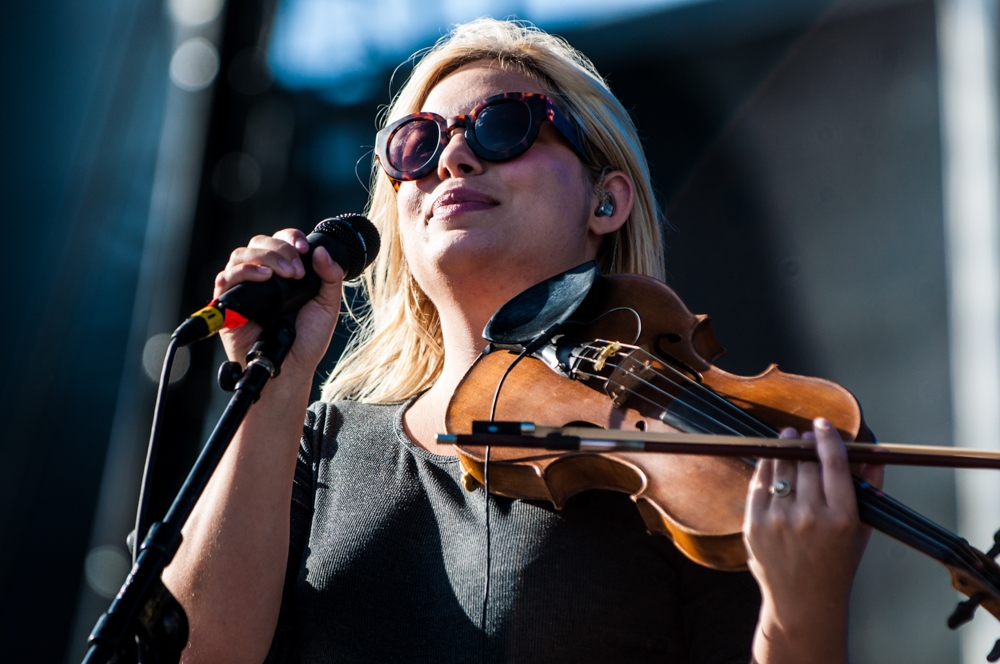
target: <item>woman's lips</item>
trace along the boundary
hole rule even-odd
[[[456,189],[444,193],[435,199],[431,207],[431,216],[441,218],[453,216],[463,213],[483,210],[498,206],[499,202],[486,194],[466,189]]]

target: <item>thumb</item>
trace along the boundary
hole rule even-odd
[[[334,304],[339,308],[340,295],[345,275],[343,268],[332,259],[325,247],[317,247],[314,251],[312,256],[313,268],[322,281],[321,287],[316,299],[319,303],[325,305]]]

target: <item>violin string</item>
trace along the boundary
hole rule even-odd
[[[969,567],[969,559],[956,551],[950,536],[944,544],[932,534],[922,527],[922,524],[914,522],[882,504],[873,500],[866,500],[862,503],[859,499],[859,512],[864,514],[865,522],[913,548],[945,564],[954,563]],[[868,494],[859,492],[859,496]]]
[[[679,383],[663,373],[651,367],[645,367],[657,377],[662,379],[670,385],[685,391],[717,414],[714,418],[706,412],[692,408],[697,414],[716,420],[719,416],[731,418],[757,435],[763,437],[776,436],[778,432],[749,416],[745,412],[703,385],[688,376],[671,365],[661,365],[679,377],[684,384]],[[664,395],[676,399],[674,396],[645,380],[633,372],[632,376]],[[646,355],[653,360],[657,359],[638,348],[631,353],[624,355],[628,359],[635,359],[630,356],[639,351]],[[619,369],[623,369],[622,365],[610,363],[606,365]],[[581,359],[593,361],[593,359],[577,355]],[[681,402],[685,405],[691,407],[689,403]],[[731,431],[736,432],[730,427],[726,427]]]
[[[935,543],[943,541],[947,544],[947,549],[954,558],[959,558],[968,565],[975,566],[978,560],[966,542],[954,534],[906,507],[882,494],[878,503],[870,498],[866,493],[861,499],[869,510],[878,510],[882,515],[890,518],[897,524],[908,531],[905,535],[897,530],[893,534],[901,539],[906,538],[911,542],[916,538],[923,541],[925,549],[932,548],[943,550]],[[757,421],[751,416],[723,399],[723,401],[750,421]],[[700,384],[694,383],[698,387],[719,397]],[[670,370],[677,371],[672,366]]]
[[[683,390],[695,400],[701,403],[707,409],[698,409],[695,404],[681,401],[675,396],[635,373],[631,373],[632,377],[662,395],[688,406],[693,412],[709,420],[735,435],[747,435],[733,427],[741,425],[750,429],[754,428],[745,421],[739,421],[747,416],[743,410],[733,405],[702,385],[685,377],[690,383],[689,387],[680,384],[654,369],[650,369],[655,375],[674,387]],[[662,405],[642,395],[621,383],[605,377],[584,372],[578,370],[579,373],[605,381],[605,383],[619,386],[629,394],[639,396],[652,404],[662,408]],[[756,432],[761,437],[778,435],[776,431],[768,430],[761,436]],[[706,394],[718,401],[718,405],[711,403],[704,396]],[[731,419],[734,423],[727,426],[719,417]],[[606,365],[618,369],[623,367],[612,363]],[[718,433],[720,432],[704,429],[704,433]],[[686,420],[689,424],[697,426],[692,420]],[[715,416],[709,413],[715,411]],[[735,416],[736,411],[740,416]]]
[[[655,375],[682,389],[686,389],[693,395],[699,397],[704,404],[713,410],[731,418],[754,433],[762,437],[776,436],[778,432],[771,427],[748,415],[744,410],[739,408],[699,382],[694,380],[672,365],[666,364],[663,367],[679,378],[682,384],[672,380],[665,374],[655,369],[649,368]],[[649,358],[655,360],[651,355],[643,351]]]
[[[606,377],[578,370],[577,373],[593,378],[604,381],[606,385],[613,385],[620,386],[623,390],[631,395],[641,396],[634,390],[617,381],[613,381],[612,378]],[[662,395],[677,401],[677,397],[639,376],[632,374],[635,379]],[[713,417],[706,412],[693,408],[692,411],[711,420],[720,426],[735,434],[736,430]],[[664,376],[660,376],[667,382],[683,390],[686,388]],[[645,397],[641,397],[652,404],[662,408],[662,404]],[[699,395],[689,392],[694,398],[703,401]],[[692,426],[698,426],[692,421],[686,421]],[[711,433],[713,432],[704,428],[704,433]],[[607,366],[612,366],[617,368],[617,365],[611,364]],[[711,404],[705,404],[711,407]]]
[[[968,542],[858,479],[854,478],[859,500],[859,512],[863,514],[865,522],[888,535],[945,564],[954,567],[961,567],[972,576],[978,576],[995,589],[1000,588],[1000,577],[995,570],[985,566]]]
[[[943,539],[948,539],[954,544],[963,543],[961,538],[919,514],[892,498],[883,494],[880,499],[886,512],[891,511],[896,518],[915,524],[920,524],[925,523],[927,528],[934,531],[934,535]],[[877,491],[873,486],[872,490]]]
[[[870,495],[866,492],[858,492],[859,507],[866,511],[871,521],[879,521],[879,529],[901,541],[941,561],[954,565],[961,565],[971,572],[984,577],[996,587],[1000,582],[1000,578],[991,570],[982,566],[976,555],[966,541],[919,514],[881,493]],[[697,391],[725,405],[721,408],[696,394],[692,395],[711,409],[733,417],[737,421],[751,429],[764,429],[773,437],[777,432],[698,382],[693,380],[672,366],[663,365],[687,383],[687,388],[650,366],[650,371],[670,384],[691,393]],[[610,378],[577,370],[582,374],[620,387],[631,396],[636,396],[659,408],[664,408],[662,404]],[[737,430],[702,411],[693,410],[732,434],[746,437],[746,433]],[[632,372],[633,378],[665,396],[677,400],[674,396]],[[687,419],[687,428],[693,428],[705,433],[718,433]],[[593,362],[593,358],[575,354],[577,358]],[[606,364],[617,370],[624,367],[620,364]]]
[[[868,509],[891,521],[883,521],[880,530],[944,562],[964,563],[966,567],[974,569],[981,566],[978,557],[966,541],[887,495],[868,485],[871,490],[862,490],[859,494],[859,509]],[[936,544],[941,540],[949,547],[943,550],[949,555],[934,556],[929,549],[942,548]],[[988,574],[995,585],[1000,579],[992,571],[983,569],[978,572]]]
[[[685,420],[682,416],[677,417],[688,425],[685,430],[691,433],[721,433],[706,428],[690,420]],[[655,400],[625,386],[621,386],[630,396],[637,397],[658,408],[663,408],[663,404]],[[736,430],[721,422],[703,413],[699,413],[708,419],[716,423],[721,428],[734,435],[743,435]],[[610,379],[598,375],[588,374],[584,372],[578,372],[584,375],[603,380],[607,383],[614,384]],[[673,398],[669,393],[650,384],[653,389],[666,396]]]
[[[859,512],[864,514],[865,522],[892,537],[950,566],[963,568],[967,573],[984,581],[994,589],[1000,587],[1000,573],[983,563],[973,548],[963,539],[860,480],[854,478]],[[735,435],[755,437],[772,437],[778,435],[776,431],[669,364],[663,364],[664,368],[679,378],[679,382],[650,366],[645,368],[668,384],[681,390],[712,410],[735,422],[739,428],[746,427],[747,431],[738,431],[695,407],[691,410]],[[576,369],[579,374],[618,386],[631,396],[636,396],[667,412],[662,404],[617,381]],[[674,414],[682,428],[694,432],[721,433]],[[601,356],[601,352],[594,344],[586,344],[583,351],[595,353],[595,357],[573,353],[571,357],[593,363]],[[648,386],[654,391],[676,401],[677,397],[632,372],[633,379]],[[633,361],[635,352],[639,352],[655,360],[649,353],[639,347],[628,353],[615,353]],[[605,363],[616,371],[624,369],[624,364]],[[685,403],[690,409],[692,404]]]
[[[962,567],[972,574],[982,576],[995,587],[1000,586],[1000,578],[989,569],[982,566],[976,555],[966,541],[912,510],[883,494],[870,495],[866,492],[857,492],[860,511],[865,511],[870,525],[877,525],[882,532],[944,563]],[[637,397],[659,408],[664,405],[620,383],[615,383],[632,396]],[[689,432],[718,433],[687,419]],[[740,419],[755,421],[763,428],[767,426],[736,406],[728,404],[739,413]],[[728,432],[738,436],[748,437],[744,434],[712,418],[707,417]],[[666,396],[672,396],[640,378],[640,380]],[[592,374],[585,374],[591,377],[602,379],[611,384],[611,379]]]
[[[607,384],[620,386],[623,390],[631,396],[637,397],[644,400],[657,408],[663,408],[663,404],[607,377],[602,376],[579,371],[580,374],[603,381]],[[691,433],[721,433],[706,428],[698,424],[691,420],[687,420],[679,416],[678,418],[687,424]],[[736,430],[722,422],[700,411],[694,410],[697,413],[717,424],[721,428],[734,435],[742,435]],[[653,390],[669,398],[674,399],[675,397],[668,392],[657,387],[648,381],[637,377],[637,379],[647,385]]]
[[[1000,587],[1000,574],[982,564],[976,552],[961,538],[858,479],[854,478],[859,511],[865,513],[866,523],[946,564],[963,567],[970,574],[984,580],[994,588]],[[673,366],[656,362],[678,379],[650,366],[643,365],[654,377],[679,390],[691,399],[684,401],[632,371],[631,377],[651,390],[679,403],[724,431],[743,437],[776,437],[778,432]],[[628,395],[637,397],[669,413],[664,405],[609,377],[574,369],[573,373],[620,387]],[[684,431],[711,433],[720,433],[677,413],[670,413]],[[604,351],[589,343],[584,346],[584,352],[594,352],[596,357],[571,352],[571,357],[594,364]],[[638,361],[633,355],[638,352],[654,360],[658,359],[634,345],[642,334],[638,331],[631,353],[615,352],[614,356],[622,356],[629,360]],[[522,352],[506,370],[497,387],[492,406],[490,420],[494,418],[500,387],[507,374],[523,356]],[[487,596],[484,596],[482,623],[484,663],[486,654],[485,625]],[[631,311],[636,317],[641,331],[641,317],[631,308],[624,307],[606,312],[594,320],[618,310]],[[616,372],[627,369],[623,363],[605,362]],[[488,572],[486,591],[488,595],[489,582]],[[489,450],[487,446],[487,462],[488,466]],[[484,480],[488,478],[484,470]]]
[[[707,428],[690,419],[686,418],[682,415],[673,413],[672,418],[685,425],[684,431],[691,433],[719,433],[718,431]],[[637,397],[658,408],[663,408],[663,404],[622,385],[622,389],[629,393],[629,396]],[[740,432],[713,418],[699,411],[695,411],[707,419],[711,420],[721,428],[736,436],[743,436]],[[578,372],[584,375],[611,383],[610,379],[593,374],[588,374],[584,372]],[[657,390],[666,395],[670,397],[669,393]]]

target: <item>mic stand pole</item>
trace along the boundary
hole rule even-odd
[[[182,540],[181,531],[231,441],[250,408],[258,399],[267,381],[280,373],[280,367],[295,339],[295,313],[274,320],[265,330],[247,357],[247,366],[235,387],[234,394],[162,522],[154,523],[142,543],[136,562],[118,594],[107,611],[98,620],[88,640],[88,651],[82,664],[104,664],[113,660],[134,637],[138,637],[139,647],[163,664],[179,661],[180,654],[187,642],[187,620],[182,608],[162,585],[160,575],[173,558]]]

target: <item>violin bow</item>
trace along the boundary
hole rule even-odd
[[[813,440],[771,438],[749,438],[740,436],[612,430],[589,427],[560,427],[538,426],[529,422],[492,422],[478,421],[473,423],[473,434],[438,434],[437,444],[528,448],[567,451],[602,452],[643,452],[818,461]],[[1000,469],[1000,452],[965,448],[888,443],[877,444],[849,442],[845,444],[850,463],[965,468]]]

